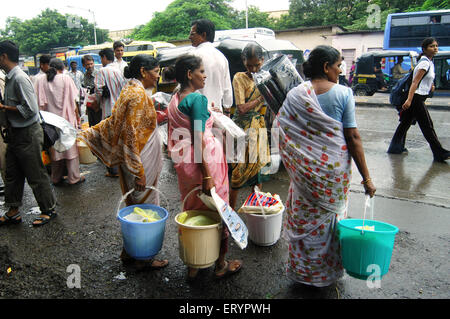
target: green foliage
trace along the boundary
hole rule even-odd
[[[215,24],[216,30],[223,30],[230,29],[245,28],[245,12],[233,9],[229,4],[231,0],[176,0],[167,7],[165,11],[154,13],[153,18],[145,25],[136,28],[130,37],[139,40],[167,41],[170,40],[184,40],[188,38],[191,26],[191,22],[197,19],[205,18],[210,20]],[[266,27],[271,28],[275,26],[275,21],[269,18],[267,13],[260,12],[258,8],[250,6],[248,14],[249,18],[249,27]]]
[[[85,45],[94,43],[94,26],[88,22],[88,20],[81,17],[68,15],[62,15],[55,10],[45,9],[36,17],[29,20],[22,21],[15,17],[8,17],[6,23],[5,29],[0,30],[0,40],[9,39],[15,42],[19,45],[21,54],[34,55],[40,52],[47,52],[50,48],[69,46]],[[97,42],[101,43],[109,40],[108,34],[108,30],[101,29],[97,29]]]
[[[371,29],[371,25],[367,23],[371,13],[368,9],[369,5],[377,5],[380,10],[381,20],[381,24],[380,29],[384,29],[385,22],[388,14],[397,12],[420,11],[449,8],[449,0],[346,0],[290,0],[290,6],[289,15],[282,18],[276,26],[277,29],[296,28],[306,26],[340,25],[350,30],[366,30]]]

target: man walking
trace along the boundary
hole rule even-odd
[[[205,87],[198,91],[207,97],[208,101],[208,106],[212,106],[219,109],[220,111],[229,116],[231,107],[233,103],[232,86],[230,77],[228,61],[224,55],[213,46],[215,34],[215,25],[209,20],[203,19],[192,22],[189,38],[192,44],[195,49],[192,53],[198,56],[202,59],[207,77]]]
[[[5,204],[9,209],[5,215],[0,218],[0,225],[16,224],[22,221],[19,210],[22,203],[24,189],[25,177],[32,190],[42,214],[33,222],[33,226],[42,226],[57,216],[55,212],[56,200],[50,185],[50,179],[42,162],[41,155],[43,143],[43,131],[41,126],[36,96],[30,78],[18,67],[19,55],[19,50],[15,43],[9,40],[0,42],[0,68],[6,72],[6,82],[4,96],[4,100],[0,105],[0,110],[4,116],[2,135],[8,145],[6,152]]]
[[[121,71],[117,67],[113,65],[114,57],[113,49],[107,48],[100,51],[99,53],[103,67],[98,72],[95,79],[95,90],[97,99],[100,103],[100,106],[102,110],[102,120],[110,116],[115,103],[119,97],[122,89],[126,81]],[[118,167],[107,167],[107,171],[106,176],[111,177],[118,177]]]

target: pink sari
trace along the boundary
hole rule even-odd
[[[178,108],[180,101],[178,93],[173,96],[168,108],[168,151],[174,163],[174,167],[178,176],[178,182],[182,200],[195,188],[202,185],[203,174],[202,174],[199,161],[194,162],[194,150],[193,137],[190,118],[181,112]],[[221,142],[212,134],[213,120],[211,116],[206,123],[203,137],[206,143],[205,154],[206,152],[206,160],[209,166],[210,172],[215,184],[217,194],[228,203],[229,199],[228,167]],[[184,210],[209,210],[197,196],[200,191],[196,191],[187,198],[184,206]]]

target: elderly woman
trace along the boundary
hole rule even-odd
[[[224,152],[220,141],[212,133],[213,120],[207,108],[208,102],[206,97],[196,91],[204,87],[206,76],[201,58],[190,55],[184,55],[177,60],[173,71],[176,79],[180,86],[179,92],[175,93],[168,107],[169,130],[168,143],[168,149],[178,176],[179,187],[184,205],[184,210],[208,210],[207,206],[196,196],[198,192],[190,194],[194,188],[201,186],[203,193],[209,194],[211,189],[215,186],[217,194],[228,204],[228,170]],[[229,232],[225,224],[223,224],[222,241],[215,271],[216,277],[221,278],[227,275],[235,273],[241,269],[241,261],[237,260],[231,261],[226,261],[225,256],[227,252]],[[189,267],[188,276],[191,280],[197,276],[198,269]]]
[[[273,125],[279,128],[281,157],[291,179],[288,198],[286,203],[287,215],[285,226],[285,236],[289,243],[289,253],[287,269],[288,277],[297,282],[318,287],[324,287],[332,284],[343,275],[339,244],[336,234],[336,224],[340,219],[345,218],[351,177],[352,157],[361,175],[366,194],[373,196],[376,190],[372,182],[366,165],[362,143],[355,121],[355,103],[351,89],[337,84],[340,71],[341,56],[337,50],[329,46],[318,46],[310,54],[307,62],[303,64],[305,76],[311,79],[290,91]]]
[[[159,66],[156,59],[149,55],[141,54],[134,57],[124,71],[125,78],[130,79],[123,89],[113,109],[111,117],[104,120],[80,134],[80,139],[86,142],[93,153],[102,160],[104,164],[110,167],[118,165],[122,193],[125,194],[134,188],[134,190],[126,199],[127,206],[146,203],[159,205],[159,198],[158,193],[145,187],[150,186],[156,187],[162,166],[161,141],[157,129],[157,121],[156,112],[151,99],[146,93],[146,89],[154,87],[159,79]],[[133,263],[139,268],[149,266],[153,268],[161,268],[167,266],[168,260],[158,260],[140,261],[132,259],[123,249],[121,257],[122,261]]]
[[[252,73],[258,72],[263,64],[264,60],[262,48],[256,44],[249,44],[242,50],[242,61],[247,70],[246,72],[240,72],[236,73],[233,80],[233,84],[235,99],[237,110],[233,120],[237,125],[247,132],[249,138],[246,144],[246,149],[245,162],[231,164],[232,171],[231,176],[230,206],[235,209],[236,202],[239,190],[247,186],[253,187],[256,185],[262,190],[263,177],[261,173],[261,169],[270,162],[270,154],[264,117],[261,113],[264,104],[264,100],[256,86],[252,77]]]
[[[67,120],[73,127],[78,127],[78,117],[76,101],[78,97],[78,90],[75,85],[73,80],[68,75],[64,74],[64,64],[60,59],[54,58],[50,60],[47,76],[40,77],[35,84],[35,90],[37,94],[38,104],[41,110],[51,112]],[[78,184],[85,181],[85,176],[80,176],[79,161],[79,155],[76,143],[68,150],[62,153],[57,152],[52,148],[50,149],[51,159],[51,180],[54,185],[59,186],[64,183],[63,175],[65,167],[67,170],[67,182],[71,185]]]

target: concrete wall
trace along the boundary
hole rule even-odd
[[[332,37],[332,43],[331,45],[341,52],[347,49],[355,49],[355,57],[359,57],[363,53],[376,49],[383,50],[383,39],[384,35],[383,31],[377,31],[375,32],[359,32],[345,33],[337,34]]]
[[[330,27],[320,28],[302,28],[289,30],[275,31],[277,39],[290,41],[300,49],[304,51],[308,50],[310,51],[319,45],[332,45],[333,36],[336,32],[340,31],[342,32],[343,30],[337,27],[331,26]]]

